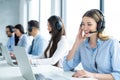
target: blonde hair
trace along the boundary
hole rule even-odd
[[[97,34],[98,38],[99,38],[104,41],[109,39],[110,37],[103,34],[103,32],[100,32]]]
[[[96,9],[92,9],[88,11],[83,15],[83,17],[87,16],[85,17],[90,17],[94,19],[96,21],[97,25],[97,30],[98,32],[97,37],[104,41],[109,39],[109,36],[104,35],[103,32],[105,27],[105,23],[104,16],[100,10]]]

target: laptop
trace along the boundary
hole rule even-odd
[[[5,56],[5,59],[9,65],[14,66],[16,65],[14,64],[13,63],[13,62],[9,53],[6,46],[1,46],[2,54],[4,58]]]
[[[2,54],[2,48],[1,50],[2,43],[0,43],[0,61],[5,60],[4,54]]]
[[[2,43],[0,43],[0,56],[2,56],[2,50],[1,49]]]
[[[70,77],[72,76],[71,73],[69,77],[69,74],[67,77],[65,74],[57,73],[58,72],[54,73],[54,71],[52,74],[52,72],[48,74],[50,78],[46,78],[45,76],[40,73],[37,73],[37,74],[33,72],[32,68],[27,55],[24,47],[15,46],[14,49],[15,54],[18,64],[19,67],[22,75],[26,80],[81,80],[81,79],[77,78]],[[91,80],[97,80],[95,79],[88,79]],[[85,79],[86,80],[85,78],[83,79],[83,77],[82,80],[84,80]]]
[[[22,76],[27,80],[51,80],[53,79],[45,78],[42,74],[38,73],[40,74],[33,74],[32,68],[27,55],[24,47],[16,46],[14,47],[14,51],[16,58],[16,59],[18,63],[18,65],[20,69]]]

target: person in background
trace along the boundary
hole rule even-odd
[[[27,55],[29,50],[30,45],[29,45],[27,36],[28,35],[24,34],[24,29],[22,25],[21,24],[17,24],[16,26],[15,24],[14,31],[15,34],[17,39],[16,44],[16,46],[24,47],[26,51]],[[11,55],[12,59],[16,59],[15,54],[16,53],[12,53]],[[17,64],[16,62],[15,64]]]
[[[53,65],[58,67],[62,67],[63,57],[67,55],[66,52],[67,54],[68,49],[68,45],[65,31],[63,22],[62,22],[61,18],[55,15],[51,16],[48,20],[48,30],[51,35],[51,38],[47,47],[46,50],[45,50],[43,55],[36,59],[31,59],[31,63],[33,64],[46,65]]]
[[[28,34],[31,36],[33,36],[33,39],[31,47],[29,51],[29,55],[33,56],[32,57],[36,56],[40,56],[41,54],[42,53],[43,53],[45,49],[47,44],[47,40],[45,40],[43,36],[41,36],[40,32],[39,28],[40,30],[39,23],[39,22],[35,20],[30,20],[28,23]]]
[[[92,9],[88,11],[83,15],[81,24],[76,39],[72,48],[69,52],[69,54],[64,58],[63,67],[65,71],[74,70],[75,67],[81,62],[84,69],[83,70],[79,70],[72,75],[75,77],[90,77],[95,78],[99,80],[120,80],[120,46],[119,41],[116,40],[111,38],[108,36],[103,35],[103,32],[105,27],[105,23],[104,16],[100,10],[96,9]]]
[[[6,34],[8,37],[9,38],[6,45],[9,52],[12,53],[13,53],[13,47],[15,46],[15,42],[14,31],[14,27],[12,25],[8,25],[7,27],[6,25]]]
[[[24,31],[24,29],[22,25],[21,24],[17,24],[16,26],[15,24],[15,32],[16,36],[20,39],[19,40],[17,44],[17,46],[20,46],[25,48],[27,54],[29,51],[29,46],[30,46],[28,42],[28,38]]]

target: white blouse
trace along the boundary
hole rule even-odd
[[[31,60],[32,64],[46,65],[53,65],[59,61],[58,66],[59,67],[64,67],[62,66],[64,55],[65,57],[68,53],[68,42],[66,38],[66,36],[62,36],[60,41],[58,43],[57,48],[52,57],[48,58],[45,58],[44,54],[38,58],[34,59]]]

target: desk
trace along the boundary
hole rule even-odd
[[[73,78],[71,77],[73,73],[73,72],[68,71],[70,72],[65,72],[60,68],[55,67],[50,65],[39,65],[41,66],[32,67],[33,72],[36,73],[41,73],[46,77],[50,78],[54,80],[94,80],[96,79],[88,78],[78,78],[80,79],[76,78]],[[12,67],[5,62],[7,61],[0,61],[0,80],[25,80],[22,76],[20,71],[19,68],[20,67]]]
[[[89,78],[74,78],[71,76],[75,73],[74,72],[68,71],[69,72],[64,72],[63,69],[59,68],[49,65],[50,66],[46,65],[47,66],[43,65],[40,65],[42,66],[33,67],[32,69],[34,73],[38,73],[38,72],[42,74],[46,77],[50,78],[54,80],[95,80],[97,79]]]
[[[20,72],[19,67],[12,67],[5,62],[7,61],[0,61],[0,80],[25,80],[22,76]]]

